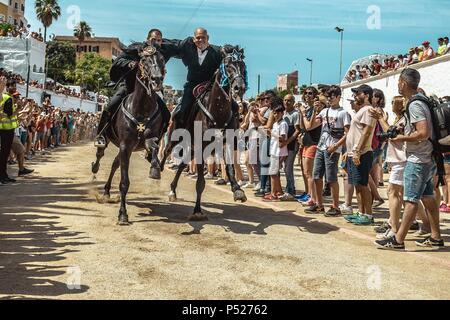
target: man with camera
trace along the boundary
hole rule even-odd
[[[434,177],[436,173],[436,163],[433,157],[433,145],[431,141],[434,137],[432,117],[429,108],[425,102],[427,98],[418,92],[421,77],[418,71],[408,67],[401,73],[398,84],[399,92],[408,102],[406,109],[406,123],[404,134],[399,134],[393,141],[406,143],[406,165],[404,173],[404,195],[405,207],[402,221],[397,233],[386,239],[375,241],[375,245],[381,249],[398,250],[405,250],[404,242],[409,230],[415,219],[419,209],[419,202],[422,202],[427,210],[432,235],[423,240],[416,241],[416,245],[423,247],[429,247],[438,249],[444,247],[444,242],[441,236],[438,205],[434,189]]]
[[[322,134],[317,149],[314,165],[314,184],[317,203],[306,209],[304,212],[314,214],[320,213],[330,217],[342,215],[339,206],[338,165],[343,146],[346,140],[346,135],[350,126],[350,115],[340,105],[340,101],[342,93],[340,87],[336,86],[331,86],[327,91],[326,95],[327,103],[326,108],[322,109],[309,125],[311,128],[317,123],[322,124]],[[333,202],[331,209],[326,214],[323,203],[323,179],[325,175],[326,181],[330,185]],[[321,109],[320,100],[315,102],[315,106],[316,112]]]

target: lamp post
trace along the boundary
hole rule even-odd
[[[312,85],[312,81],[313,69],[313,59],[307,58],[306,60],[310,62],[311,66],[310,64],[310,86]]]
[[[341,38],[341,43],[340,60],[340,68],[339,81],[339,85],[342,79],[342,73],[343,55],[343,42],[344,28],[336,27],[335,29],[339,34],[340,32]]]

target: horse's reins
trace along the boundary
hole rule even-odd
[[[135,124],[138,130],[138,134],[142,135],[145,131],[147,125],[155,120],[160,113],[160,109],[161,108],[157,107],[153,114],[146,118],[140,122],[125,108],[124,104],[125,98],[121,104],[121,109],[125,116]],[[141,62],[139,62],[139,67],[141,74],[142,78],[136,73],[136,78],[139,84],[141,84],[146,91],[148,96],[151,98],[153,95],[153,84],[151,78],[146,71],[143,66]],[[149,86],[146,86],[142,79],[145,79],[149,80]]]
[[[233,65],[230,66],[236,71],[234,77],[230,79],[229,75],[225,73],[227,72],[224,67],[222,72],[221,69],[217,70],[215,74],[215,84],[217,84],[223,94],[228,102],[232,102],[232,96],[231,98],[232,93],[231,88],[236,79],[244,79],[240,72],[240,70]],[[201,102],[201,98],[197,99],[197,103],[202,111],[211,122],[217,127],[217,122],[214,117]],[[225,90],[223,85],[219,82],[218,77],[223,71],[225,76],[228,80],[228,84],[229,90],[228,94]],[[226,128],[231,121],[233,116],[232,110],[230,110],[230,115],[226,122],[224,127]]]

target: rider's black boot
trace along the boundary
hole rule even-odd
[[[106,148],[106,131],[110,121],[110,116],[109,112],[105,110],[105,111],[102,112],[101,118],[99,124],[97,135],[94,145],[98,148]]]

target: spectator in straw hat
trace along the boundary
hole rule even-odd
[[[421,61],[426,61],[434,58],[435,55],[434,50],[430,45],[430,42],[428,41],[426,41],[422,43],[423,49],[423,53]]]

